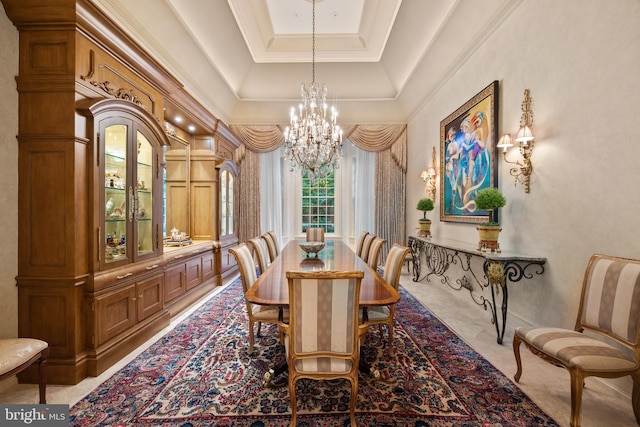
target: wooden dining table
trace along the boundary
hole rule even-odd
[[[287,307],[289,303],[287,271],[353,271],[360,270],[365,273],[362,281],[359,301],[361,306],[378,306],[392,304],[398,302],[400,298],[399,293],[364,261],[354,253],[348,245],[339,240],[327,240],[323,249],[316,255],[307,256],[300,246],[300,240],[291,240],[281,252],[248,290],[245,295],[248,301],[255,304]]]
[[[361,282],[359,302],[361,307],[367,307],[387,305],[397,303],[400,299],[400,294],[363,260],[345,243],[339,240],[326,240],[324,248],[315,255],[309,255],[300,248],[300,240],[291,240],[257,280],[245,293],[245,298],[251,303],[263,305],[278,306],[284,308],[289,306],[288,283],[286,275],[287,271],[364,271],[364,276]],[[265,375],[264,380],[265,385],[286,368],[286,364],[269,370]],[[376,377],[380,374],[373,370],[361,359],[360,370]]]

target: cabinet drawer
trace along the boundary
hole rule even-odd
[[[163,289],[164,275],[159,275],[137,283],[136,288],[137,300],[136,298],[137,308],[137,321],[139,322],[160,311],[163,307],[164,296]]]
[[[199,256],[186,262],[186,290],[190,290],[198,285],[202,282],[202,266],[201,257]]]
[[[96,312],[98,325],[97,330],[98,335],[97,340],[97,345],[100,345],[135,325],[136,321],[135,302],[136,297],[135,286],[131,285],[118,291],[96,298]]]
[[[184,263],[169,267],[165,272],[164,289],[164,301],[168,302],[182,295],[186,292],[186,267]]]

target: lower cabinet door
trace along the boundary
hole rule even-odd
[[[101,345],[121,333],[134,326],[136,322],[136,286],[133,284],[124,288],[96,298],[97,334],[97,346]]]
[[[186,267],[184,263],[181,263],[168,268],[165,272],[164,289],[164,301],[168,302],[182,295],[186,292]]]
[[[215,275],[215,262],[214,253],[210,252],[203,255],[202,258],[202,280],[204,281],[209,279]]]
[[[186,289],[187,291],[199,285],[202,281],[202,267],[201,258],[199,255],[197,258],[191,259],[186,262]]]
[[[164,295],[163,289],[164,275],[158,275],[151,278],[141,281],[136,284],[136,292],[137,296],[136,300],[137,306],[137,321],[139,322],[160,311],[163,307]]]

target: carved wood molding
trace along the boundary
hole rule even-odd
[[[102,82],[94,81],[90,81],[90,84],[97,87],[101,89],[107,93],[117,98],[129,101],[145,109],[144,103],[140,101],[138,97],[134,94],[132,89],[120,88],[117,89],[110,87],[110,82],[106,81]]]

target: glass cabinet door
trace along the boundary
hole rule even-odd
[[[127,251],[128,229],[127,224],[132,218],[132,206],[128,203],[130,196],[127,190],[128,180],[127,173],[128,141],[129,126],[121,124],[107,126],[104,133],[105,145],[104,164],[105,184],[104,189],[105,211],[104,227],[105,247],[104,259],[107,264],[127,259],[129,255]]]
[[[134,209],[136,213],[137,243],[137,254],[142,255],[154,252],[153,237],[153,157],[154,152],[153,147],[145,136],[141,132],[137,131],[137,179],[135,193],[135,204]]]
[[[220,210],[220,219],[221,223],[220,234],[222,236],[230,235],[234,233],[233,209],[233,202],[234,204],[233,196],[234,176],[229,170],[222,170],[220,173],[220,199],[221,203]]]
[[[108,119],[102,128],[102,137],[104,141],[103,163],[104,167],[104,220],[103,251],[100,255],[102,268],[109,268],[136,261],[162,252],[156,234],[160,233],[156,209],[156,205],[161,206],[154,198],[156,192],[161,195],[159,178],[156,176],[159,165],[156,159],[159,151],[134,121],[123,119]]]

